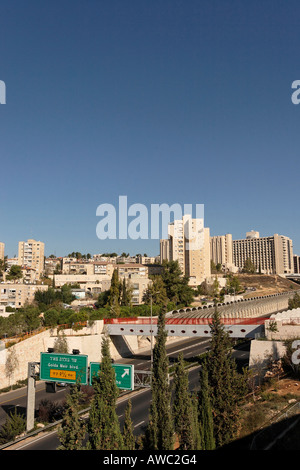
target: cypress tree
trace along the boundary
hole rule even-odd
[[[208,375],[206,363],[204,362],[200,372],[200,381],[199,402],[199,430],[201,438],[201,446],[202,450],[214,450],[215,448],[214,429],[213,418],[210,399],[209,394]]]
[[[123,441],[119,422],[116,411],[116,402],[119,392],[116,383],[115,376],[115,372],[112,366],[111,361],[108,338],[103,338],[101,351],[102,351],[101,367],[98,376],[93,382],[94,391],[95,391],[91,406],[88,428],[89,436],[89,441],[87,447],[90,450],[121,450],[123,447]]]
[[[195,446],[196,444],[194,440],[195,436],[194,434],[193,423],[194,418],[192,398],[189,389],[188,374],[185,372],[184,367],[183,354],[181,353],[178,358],[178,362],[176,365],[174,377],[174,400],[173,404],[174,426],[175,431],[177,434],[179,441],[180,450],[195,450]]]
[[[125,277],[120,288],[121,292],[121,305],[124,306],[131,306],[132,296],[132,289],[128,283],[127,284]]]
[[[193,426],[192,429],[193,433],[194,449],[191,450],[201,450],[203,449],[202,440],[202,434],[200,425],[199,421],[198,404],[198,396],[196,392],[193,392],[191,396],[192,402],[192,415],[193,423],[192,421]]]
[[[79,384],[75,384],[70,386],[70,391],[66,398],[66,407],[64,413],[62,422],[61,427],[58,432],[58,436],[62,445],[57,450],[82,450],[83,446],[82,442],[85,436],[86,431],[85,426],[81,420],[80,422],[78,411],[79,413],[79,406],[82,395]]]
[[[231,355],[231,343],[229,335],[225,330],[220,318],[217,308],[215,308],[211,325],[211,348],[208,354],[208,359],[206,363],[208,377],[209,391],[213,415],[214,427],[214,435],[217,448],[228,443],[236,435],[239,425],[239,418],[238,401],[241,395],[242,388],[240,388],[242,383],[238,375],[235,362]]]
[[[156,341],[153,353],[153,364],[151,390],[152,392],[152,402],[150,408],[149,419],[149,423],[146,434],[147,448],[154,450],[172,450],[174,447],[174,429],[171,402],[171,392],[168,379],[169,362],[166,352],[166,343],[167,333],[165,329],[165,312],[161,311],[158,317],[158,329]]]
[[[120,299],[121,285],[119,280],[118,273],[117,269],[114,269],[112,276],[110,289],[109,290],[107,306],[110,307],[111,315],[114,317],[118,317],[120,314]]]
[[[124,449],[127,450],[135,450],[135,438],[133,434],[133,426],[132,422],[131,417],[132,404],[130,399],[129,398],[126,408],[125,413],[125,417],[123,431],[123,437]]]

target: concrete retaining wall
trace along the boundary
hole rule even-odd
[[[277,360],[281,358],[285,355],[286,349],[283,342],[281,341],[254,340],[251,341],[249,364],[249,368],[258,368],[265,369],[271,356],[273,360]]]
[[[8,348],[0,350],[0,390],[16,383],[21,380],[28,379],[28,362],[40,362],[40,353],[48,350],[48,348],[53,347],[57,336],[57,329],[49,329],[16,344]],[[88,355],[88,362],[99,362],[101,359],[101,346],[105,331],[103,319],[95,322],[91,327],[85,327],[79,331],[75,331],[71,329],[63,330],[68,344],[68,352],[71,353],[73,349],[78,349],[80,353]],[[133,353],[139,353],[150,349],[150,343],[146,337],[136,336],[120,336],[116,342],[111,341],[110,346],[111,357],[116,360],[121,357],[125,357]],[[7,374],[7,367],[9,360],[15,358],[14,372],[9,376]],[[178,338],[167,339],[167,341],[176,341]],[[153,338],[153,346],[155,343],[155,338]]]

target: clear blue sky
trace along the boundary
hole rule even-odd
[[[0,79],[7,85],[6,105],[0,105],[0,240],[6,243],[6,253],[10,256],[17,254],[17,241],[33,238],[46,242],[46,255],[54,253],[59,257],[73,251],[96,253],[108,251],[159,254],[159,240],[99,240],[96,235],[96,207],[104,202],[118,206],[119,195],[127,195],[129,204],[140,203],[149,207],[155,203],[205,204],[205,224],[214,236],[232,232],[234,239],[241,238],[252,228],[264,236],[279,233],[293,238],[295,253],[300,254],[299,190],[300,149],[300,107],[291,103],[291,82],[300,80],[299,43],[300,0],[43,0],[2,0],[0,16]]]

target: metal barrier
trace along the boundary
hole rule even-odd
[[[280,412],[276,417],[271,420],[269,426],[266,428],[262,429],[259,433],[255,435],[252,441],[250,446],[250,450],[268,450],[281,438],[295,425],[296,425],[300,418],[300,416],[291,423],[290,426],[285,426],[287,425],[279,426],[280,422],[284,420],[300,414],[300,400],[298,402],[287,408],[284,412]]]

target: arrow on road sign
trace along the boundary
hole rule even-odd
[[[123,374],[120,376],[123,378],[126,376],[124,375],[129,375],[129,369],[125,369]]]
[[[117,386],[121,389],[128,390],[134,390],[134,365],[112,364],[113,369],[115,370],[116,378],[116,382]],[[90,385],[92,385],[93,378],[97,377],[101,366],[100,362],[90,362]]]

